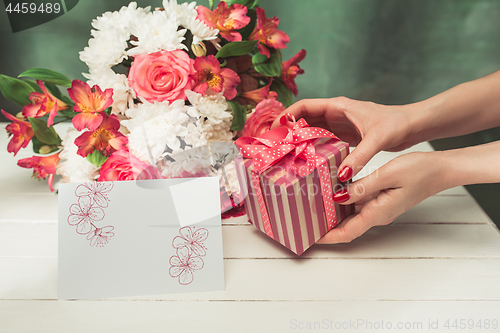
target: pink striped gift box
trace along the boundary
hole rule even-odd
[[[290,167],[293,156],[287,156],[260,175],[260,183],[270,221],[274,239],[298,255],[300,255],[329,231],[327,225],[319,176],[317,169],[304,178],[295,174]],[[250,223],[251,223],[265,234],[262,217],[260,213],[255,190],[251,178],[251,173],[254,166],[252,159],[245,159],[240,157],[235,160],[237,173],[242,192],[248,194],[245,198],[245,204]],[[327,160],[331,176],[333,193],[346,185],[338,180],[337,171],[340,164],[349,152],[348,143],[325,138],[315,141],[316,154]],[[338,224],[346,217],[354,212],[354,205],[343,205],[335,204],[335,211]]]

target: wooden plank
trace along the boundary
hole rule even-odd
[[[431,331],[496,332],[491,323],[493,319],[499,320],[500,303],[496,302],[466,301],[462,302],[402,301],[374,302],[367,301],[287,302],[205,302],[189,301],[185,302],[113,301],[108,302],[94,301],[59,302],[55,301],[0,301],[0,328],[2,333],[63,332],[79,333],[142,332],[154,333],[177,332],[263,332],[328,331],[336,332],[355,331],[367,332],[374,331],[385,331],[426,332]],[[458,330],[451,327],[454,319],[474,322],[472,329]],[[488,318],[488,329],[475,327],[480,320],[483,325]],[[447,319],[450,329],[445,327]],[[29,321],[25,318],[29,313]]]
[[[225,259],[226,291],[130,297],[125,299],[172,300],[253,300],[296,301],[377,300],[481,300],[500,301],[500,289],[497,284],[500,279],[500,259],[315,259],[264,259]],[[0,300],[39,299],[55,299],[57,294],[57,258],[0,258]]]
[[[471,196],[432,196],[412,208],[397,218],[393,223],[491,223],[491,219],[487,215]]]
[[[324,245],[315,245],[301,256],[300,259],[311,258],[454,258],[500,258],[500,234],[493,226],[485,224],[477,225],[437,225],[399,224],[373,228],[361,237],[348,244]],[[57,225],[53,223],[29,223],[18,221],[14,223],[0,223],[0,257],[26,257],[53,258],[57,257]],[[224,258],[296,258],[296,255],[251,226],[237,225],[228,225],[222,227],[223,235]]]

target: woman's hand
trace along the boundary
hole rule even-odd
[[[443,156],[449,154],[442,152],[419,152],[402,155],[394,159],[371,174],[350,184],[347,189],[341,190],[334,195],[334,201],[342,204],[363,203],[360,210],[358,205],[356,214],[348,217],[317,242],[320,244],[347,243],[360,236],[373,226],[389,224],[398,216],[428,197],[454,185],[455,180],[448,171],[449,167]]]
[[[339,168],[339,178],[343,181],[350,179],[362,169],[371,158],[381,150],[396,151],[405,149],[419,142],[414,137],[412,140],[412,114],[406,106],[388,106],[367,102],[353,100],[343,97],[327,99],[316,99],[302,100],[294,104],[282,113],[293,114],[296,119],[304,118],[311,127],[321,127],[327,129],[352,146],[357,146],[355,150],[343,161]],[[279,126],[279,117],[273,124],[273,128]]]

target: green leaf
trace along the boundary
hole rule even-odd
[[[58,145],[62,142],[60,138],[52,126],[48,127],[46,121],[39,118],[28,117],[28,121],[29,120],[36,137],[43,143],[47,145]]]
[[[40,141],[35,135],[32,139],[33,149],[34,152],[38,154],[41,147],[45,145],[45,144]]]
[[[281,79],[274,79],[270,87],[270,90],[275,91],[278,95],[277,100],[283,104],[285,108],[287,108],[293,104],[293,100],[291,91],[289,90]]]
[[[255,47],[257,43],[256,39],[251,41],[231,42],[225,45],[220,49],[216,55],[216,58],[221,58],[236,56],[245,55],[251,52]]]
[[[94,152],[90,154],[87,155],[87,160],[98,168],[102,166],[107,159],[107,157],[103,156],[99,150],[94,150]]]
[[[62,74],[58,72],[52,70],[40,68],[31,68],[18,76],[18,78],[25,77],[30,77],[39,80],[43,81],[47,83],[63,86],[71,86],[71,80]]]
[[[259,0],[222,0],[226,2],[228,6],[235,4],[241,4],[246,6],[250,9],[253,9],[257,7]]]
[[[241,131],[244,127],[244,126],[246,119],[246,109],[241,106],[242,105],[235,101],[227,101],[228,103],[231,107],[233,115],[233,118],[230,130],[235,131]]]
[[[76,112],[75,112],[71,109],[69,110],[62,110],[58,112],[58,115],[61,115],[69,118],[73,118],[76,114]]]
[[[61,99],[62,95],[58,87],[57,86],[52,84],[46,83],[45,85],[48,91],[57,98],[60,99]]]
[[[272,54],[268,58],[260,53],[255,54],[252,58],[252,62],[256,71],[261,74],[270,77],[275,77],[281,75],[282,67],[282,59],[281,54],[278,50],[270,53]]]
[[[40,149],[45,146],[48,146],[50,149],[50,151],[43,153],[46,154],[50,154],[60,149],[58,146],[54,145],[47,145],[39,140],[38,140],[36,136],[35,136],[32,138],[33,150],[36,154],[41,154]]]
[[[257,15],[255,10],[251,9],[249,9],[247,13],[247,16],[251,18],[251,20],[248,25],[237,31],[242,35],[242,40],[248,40],[249,37],[253,31],[257,22]]]
[[[5,98],[22,106],[32,103],[29,98],[29,94],[36,90],[27,83],[21,80],[0,74],[0,90]]]
[[[23,80],[23,82],[24,82],[31,86],[35,91],[39,93],[43,93],[43,92],[35,81],[29,80]]]

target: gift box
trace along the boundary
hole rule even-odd
[[[346,217],[354,212],[354,205],[339,205],[332,200],[333,193],[347,185],[339,181],[337,174],[338,167],[349,152],[349,145],[324,129],[309,127],[302,118],[297,123],[293,121],[291,125],[267,132],[258,138],[243,137],[237,140],[236,144],[240,149],[241,155],[235,159],[236,169],[242,193],[246,193],[245,204],[249,220],[254,226],[298,255],[300,255]]]

